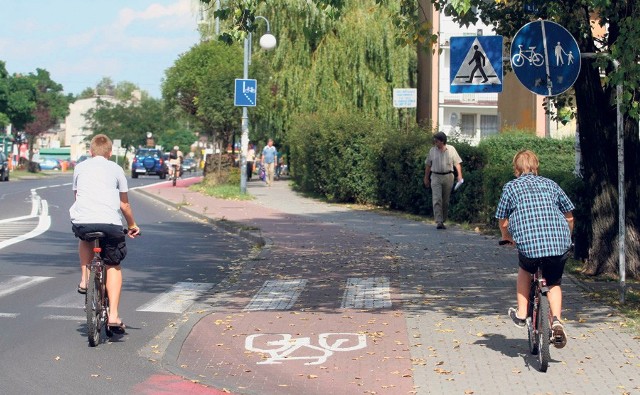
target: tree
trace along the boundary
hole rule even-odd
[[[29,78],[19,74],[9,75],[5,66],[5,62],[0,61],[0,121],[3,127],[12,124],[15,132],[22,131],[25,125],[33,119],[33,111],[36,107],[36,88]]]
[[[146,143],[146,137],[148,133],[159,138],[165,131],[175,129],[178,125],[174,118],[164,110],[163,101],[149,97],[145,97],[140,102],[134,101],[118,101],[114,99],[98,99],[96,108],[90,110],[84,115],[88,122],[88,129],[93,131],[92,136],[101,133],[107,134],[113,139],[120,139],[123,147],[135,148]]]
[[[640,90],[639,55],[632,49],[640,47],[640,26],[637,22],[640,15],[640,3],[636,1],[612,1],[605,3],[598,0],[583,1],[579,7],[571,0],[558,0],[551,2],[536,2],[537,8],[534,15],[524,12],[522,2],[490,3],[475,0],[471,3],[481,10],[479,16],[484,22],[496,25],[496,33],[511,38],[521,26],[537,18],[550,19],[564,26],[577,40],[581,53],[596,54],[596,58],[583,58],[580,73],[571,93],[553,98],[559,108],[575,102],[580,148],[582,156],[582,173],[585,185],[582,203],[586,209],[578,219],[579,226],[576,233],[577,251],[586,262],[585,271],[590,274],[617,273],[618,269],[617,237],[618,233],[618,216],[616,120],[615,92],[617,84],[622,84],[624,90],[622,107],[625,155],[625,188],[626,256],[628,272],[635,277],[640,276],[640,219],[637,214],[640,201],[638,184],[640,161],[640,142],[638,136],[638,123],[640,103]],[[468,13],[457,13],[450,6],[440,2],[442,7],[455,14],[462,24],[475,20],[479,15]],[[594,35],[592,25],[606,27],[606,34],[602,38]],[[617,68],[612,64],[614,59],[620,64]]]
[[[373,114],[400,125],[402,113],[393,108],[392,101],[393,87],[416,87],[416,64],[415,49],[397,46],[394,30],[388,28],[393,22],[395,5],[376,7],[374,0],[356,1],[327,1],[273,0],[268,2],[255,0],[247,2],[229,1],[217,14],[228,24],[221,35],[222,42],[235,43],[245,37],[247,32],[252,32],[256,42],[265,30],[264,21],[256,19],[255,15],[265,16],[270,22],[271,31],[278,37],[279,44],[274,51],[267,52],[256,49],[253,56],[264,61],[265,66],[274,69],[268,80],[258,79],[259,91],[269,90],[271,102],[266,106],[260,106],[252,115],[256,132],[253,137],[274,137],[279,145],[286,141],[286,133],[293,115],[320,111],[333,112],[348,109],[356,109],[367,114]]]
[[[200,126],[204,134],[211,137],[215,140],[220,139],[224,147],[232,141],[234,130],[239,129],[241,114],[240,107],[234,107],[234,100],[235,78],[242,78],[243,57],[242,50],[237,46],[229,46],[219,42],[203,42],[196,45],[180,56],[173,66],[166,71],[166,77],[162,86],[162,94],[168,108],[180,108],[181,112]],[[265,92],[258,91],[258,104],[266,96]]]

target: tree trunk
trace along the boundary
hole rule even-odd
[[[577,257],[585,260],[584,272],[592,275],[607,274],[615,275],[619,272],[618,239],[618,175],[615,88],[602,86],[598,69],[594,67],[593,60],[583,58],[580,74],[574,86],[583,170],[585,188],[581,203],[585,210],[577,217],[575,237]],[[627,118],[625,122],[625,162],[626,248],[626,271],[629,276],[638,277],[640,248],[637,213],[638,205],[638,157],[637,152],[640,148],[638,141],[638,130],[635,122]],[[582,52],[595,52],[593,38],[580,35],[574,31],[573,36],[577,38]],[[594,109],[593,103],[603,103],[602,108]]]
[[[423,44],[417,44],[417,101],[416,122],[420,125],[430,126],[433,118],[431,112],[431,96],[432,62],[433,58],[432,53],[432,42],[428,38]],[[433,6],[430,0],[419,0],[418,15],[419,25],[421,26],[426,23],[433,25]]]

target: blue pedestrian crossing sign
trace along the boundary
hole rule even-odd
[[[573,36],[562,26],[554,22],[543,20],[538,20],[524,25],[515,35],[511,46],[510,57],[513,70],[520,82],[528,89],[534,93],[544,96],[553,96],[558,95],[566,91],[576,82],[581,66],[580,50],[577,43]]]
[[[257,80],[253,79],[235,79],[234,106],[241,106],[245,107],[256,106],[257,90]]]
[[[463,36],[463,37],[450,37],[450,93],[491,93],[502,92],[503,80],[503,36]]]

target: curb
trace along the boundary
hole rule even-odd
[[[195,325],[215,311],[212,307],[204,303],[195,304],[184,314],[188,315],[187,321],[182,323],[173,335],[166,348],[160,361],[161,366],[169,372],[191,381],[199,383],[216,390],[232,394],[225,388],[219,388],[218,384],[213,381],[194,376],[193,372],[176,364],[183,346]],[[263,237],[260,229],[248,230],[246,225],[232,221],[220,219],[215,219],[194,211],[140,188],[132,190],[147,197],[158,201],[222,229],[227,232],[245,238],[261,249],[256,256],[247,259],[260,259],[270,252],[272,240],[268,238]],[[222,294],[230,290],[223,284],[229,279],[224,279],[220,285],[224,288]],[[195,313],[202,310],[204,313]]]
[[[263,247],[268,244],[267,239],[263,237],[260,229],[250,229],[244,224],[224,219],[216,219],[189,209],[182,205],[177,204],[158,195],[151,193],[141,188],[132,190],[132,191],[140,193],[148,197],[152,198],[186,213],[197,218],[222,229],[232,234],[235,234],[252,242],[259,247]]]

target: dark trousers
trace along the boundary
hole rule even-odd
[[[251,180],[253,171],[254,162],[252,161],[247,161],[246,164],[246,174],[247,180]]]

